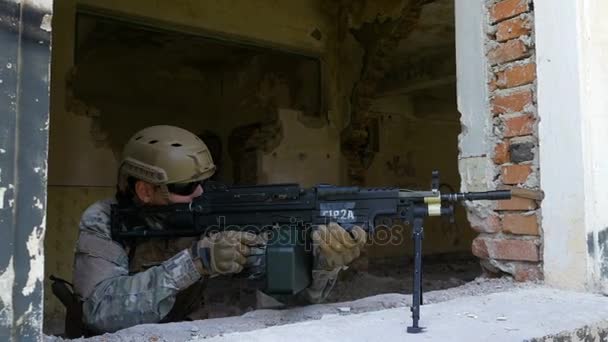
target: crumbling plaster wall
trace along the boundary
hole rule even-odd
[[[282,127],[267,126],[270,131],[282,136],[278,146],[271,142],[261,150],[255,165],[260,181],[298,181],[307,186],[320,181],[369,185],[413,185],[425,189],[430,183],[430,171],[435,168],[450,170],[442,174],[443,181],[456,186],[460,181],[457,170],[448,162],[457,155],[455,142],[459,131],[456,112],[452,102],[441,100],[438,107],[419,106],[430,101],[413,101],[406,95],[375,100],[380,80],[386,76],[398,43],[413,30],[424,1],[376,1],[348,0],[333,2],[303,1],[279,5],[272,1],[256,2],[207,3],[203,6],[193,1],[174,3],[135,1],[82,1],[78,3],[171,27],[178,26],[201,33],[216,35],[319,56],[323,61],[325,110],[317,120],[302,120],[302,115],[292,110],[289,101],[273,102],[274,114],[282,120]],[[46,245],[49,253],[45,271],[69,278],[73,255],[68,247],[74,244],[77,223],[81,210],[94,200],[113,194],[118,149],[133,131],[162,118],[162,112],[177,108],[154,98],[155,107],[136,97],[129,103],[135,114],[125,111],[124,96],[121,105],[99,108],[73,94],[74,82],[78,82],[73,65],[75,0],[56,3],[53,61],[49,198],[51,198]],[[426,227],[430,232],[425,240],[425,253],[469,251],[473,232],[469,229],[463,212],[458,212],[456,227],[436,222]],[[351,128],[364,128],[372,117],[380,122],[381,132],[378,151],[369,160],[362,152],[363,160],[345,161],[344,157],[353,136]],[[372,256],[409,255],[410,235],[406,229],[402,243],[390,248],[371,248]],[[46,302],[47,318],[61,317],[62,307],[47,290]],[[197,118],[189,115],[167,117],[194,130],[206,128]],[[105,112],[113,109],[124,122],[107,122],[106,128],[98,123]],[[191,70],[175,71],[171,76],[198,77]],[[304,130],[299,136],[284,135],[297,127]],[[193,95],[210,100],[214,92]],[[253,122],[265,112],[257,112],[248,117]],[[441,116],[437,120],[424,118],[428,113]],[[140,74],[142,84],[155,81]],[[354,146],[366,150],[369,141]],[[399,83],[408,84],[413,80],[404,77]],[[106,89],[110,84],[101,82],[95,85]],[[194,109],[181,106],[182,110],[191,114]],[[362,165],[366,167],[365,176],[361,179]],[[310,162],[316,165],[302,173]],[[289,156],[277,162],[277,156]],[[101,77],[104,70],[96,70]],[[426,144],[413,144],[422,140]]]
[[[439,170],[441,183],[449,184],[454,190],[442,186],[442,191],[458,191],[460,177],[456,164],[458,153],[457,141],[460,130],[459,116],[455,104],[455,87],[449,86],[429,89],[422,92],[425,96],[410,94],[384,96],[374,100],[371,109],[379,118],[379,151],[375,154],[374,159],[366,173],[366,185],[371,186],[397,186],[410,189],[429,190],[432,170]],[[425,220],[424,254],[453,253],[470,253],[471,243],[477,233],[471,229],[462,206],[457,206],[455,215],[456,225],[439,218]],[[370,247],[369,253],[370,257],[380,257],[409,255],[413,248],[410,227],[391,233],[396,238],[395,243],[385,243],[382,237],[378,236],[378,244]],[[429,94],[447,94],[446,99],[428,98]]]
[[[453,20],[454,3],[450,1],[355,1],[336,2],[340,43],[338,51],[340,58],[360,57],[361,63],[346,64],[353,69],[355,78],[341,81],[350,87],[348,127],[342,132],[342,149],[347,159],[346,183],[370,186],[382,185],[412,187],[419,189],[429,189],[431,169],[443,170],[442,179],[457,188],[460,180],[456,163],[458,152],[456,143],[460,128],[456,107]],[[463,212],[460,208],[457,212],[457,226],[450,225],[440,220],[428,220],[424,253],[468,252],[475,232],[471,230]],[[402,256],[411,252],[411,237],[408,229],[394,233],[399,243],[382,243],[369,248],[370,256]],[[447,98],[433,97],[439,93],[448,93]]]
[[[74,100],[70,83],[73,79],[75,21],[76,1],[57,1],[55,5],[53,44],[50,157],[48,230],[45,242],[47,252],[46,274],[55,274],[70,279],[73,259],[73,248],[77,234],[77,223],[83,209],[95,200],[111,195],[116,177],[116,150],[133,131],[145,126],[145,110],[150,110],[142,99],[134,99],[132,104],[134,112],[139,112],[140,116],[123,113],[122,122],[115,122],[113,128],[120,133],[110,140],[108,132],[101,131],[96,123],[102,113],[100,109]],[[327,60],[328,67],[335,66],[326,41],[331,32],[329,20],[317,1],[302,1],[279,4],[273,1],[255,2],[246,1],[232,2],[207,2],[204,6],[194,1],[168,2],[128,1],[83,1],[78,3],[92,6],[115,13],[162,22],[170,27],[188,27],[199,33],[218,34],[230,39],[240,39],[268,46],[301,52]],[[63,306],[52,296],[48,282],[45,294],[45,308],[47,323],[54,318],[62,318]],[[331,122],[337,121],[339,112],[334,104],[328,103],[329,112],[320,114]],[[205,128],[204,124],[190,118],[188,128]],[[334,82],[329,81],[327,91],[331,93],[335,87]],[[332,71],[328,77],[336,77],[338,71]],[[324,96],[331,101],[338,96]],[[335,164],[337,171],[341,165]]]
[[[460,144],[461,151],[460,166],[463,179],[462,188],[469,191],[518,187],[536,190],[540,187],[540,178],[538,144],[538,116],[536,108],[536,73],[532,2],[528,0],[483,0],[457,4],[457,27],[459,79],[459,109],[462,113],[463,129]],[[512,274],[518,280],[538,279],[542,277],[542,232],[540,228],[540,209],[536,201],[514,197],[510,200],[491,203],[482,202],[468,205],[468,215],[472,225],[480,234],[473,243],[473,253],[482,259],[482,265],[487,272]],[[465,14],[474,15],[475,20],[464,20]],[[485,23],[483,30],[479,30],[479,22]]]
[[[193,1],[171,2],[158,2],[152,5],[145,1],[80,1],[77,5],[84,5],[128,17],[132,16],[139,20],[158,25],[163,24],[172,28],[187,27],[196,33],[221,36],[227,39],[248,41],[266,46],[302,52],[325,59],[332,59],[332,54],[326,51],[327,39],[324,35],[330,33],[329,22],[316,1],[306,1],[277,6],[272,2],[255,3],[244,1],[236,3],[223,3],[219,2],[207,3],[203,6]],[[114,152],[107,148],[106,132],[95,131],[98,126],[94,124],[95,116],[104,115],[94,108],[75,106],[69,92],[68,84],[71,77],[75,44],[74,36],[76,1],[64,1],[56,5],[61,16],[57,21],[62,29],[55,36],[54,56],[56,61],[62,61],[54,64],[54,80],[53,108],[58,109],[53,121],[58,132],[71,132],[72,135],[53,140],[54,146],[51,157],[56,163],[56,169],[49,175],[53,184],[82,184],[106,186],[114,181],[114,166],[116,162]],[[72,161],[82,155],[87,155],[91,157],[86,165],[75,166]],[[295,22],[288,13],[299,13]],[[336,114],[340,111],[330,111],[329,116]],[[116,129],[130,130],[128,128],[112,127]],[[253,18],[250,13],[258,13]],[[118,145],[122,142],[118,141],[112,143]],[[336,98],[327,95],[327,99]],[[336,107],[329,103],[330,108]]]
[[[378,151],[366,172],[366,186],[374,187],[395,186],[403,188],[426,190],[430,187],[432,170],[446,170],[441,175],[441,181],[456,189],[461,181],[455,163],[458,149],[455,143],[461,130],[454,99],[455,90],[452,86],[446,89],[432,89],[433,93],[448,93],[446,100],[405,95],[392,95],[376,99],[370,108],[379,119]],[[339,153],[339,131],[333,127],[324,126],[319,128],[307,127],[298,120],[299,112],[281,109],[280,114],[284,137],[280,144],[267,152],[260,152],[257,167],[261,168],[259,182],[297,182],[305,186],[311,186],[319,183],[340,184],[340,176],[332,161]],[[471,243],[477,232],[471,230],[463,208],[457,207],[455,225],[441,219],[427,220],[424,254],[455,253],[470,253]],[[399,257],[410,254],[413,247],[410,228],[396,225],[388,236],[386,231],[378,232],[374,239],[375,243],[369,246],[369,257]],[[307,172],[293,172],[294,168]]]

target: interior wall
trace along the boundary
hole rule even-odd
[[[376,99],[372,105],[372,110],[379,115],[379,147],[367,174],[367,186],[397,186],[408,189],[429,190],[431,185],[431,174],[434,169],[440,171],[440,181],[452,187],[442,187],[440,191],[459,191],[460,178],[457,166],[458,149],[456,142],[460,133],[459,115],[456,106],[454,85],[449,85],[407,94],[386,96]],[[456,225],[440,218],[432,218],[425,220],[425,230],[423,254],[454,253],[470,253],[471,242],[477,234],[470,227],[462,206],[456,206],[455,219]],[[390,233],[394,238],[394,242],[386,243],[382,235],[376,236],[378,243],[370,248],[369,257],[384,257],[410,255],[413,247],[410,227]]]
[[[182,94],[184,103],[162,103],[162,99],[154,99],[154,106],[130,87],[124,87],[124,98],[108,98],[104,108],[75,100],[72,82],[80,80],[73,75],[79,71],[74,69],[75,25],[76,5],[88,5],[114,13],[130,15],[176,27],[187,27],[201,33],[219,34],[231,39],[239,39],[316,56],[326,61],[332,58],[326,47],[330,24],[317,1],[301,1],[278,4],[274,1],[206,2],[204,6],[195,1],[168,2],[128,1],[68,1],[55,2],[51,95],[51,122],[49,168],[49,209],[47,215],[48,227],[45,240],[46,256],[45,273],[58,275],[70,280],[74,246],[81,212],[94,201],[113,195],[113,185],[116,178],[116,158],[120,147],[133,132],[153,122],[157,123],[163,110],[170,115],[163,118],[165,123],[177,123],[196,132],[220,122],[235,122],[234,118],[211,123],[198,119],[204,111],[200,103],[217,95],[217,79],[207,78],[207,88],[201,82],[202,74],[186,70],[175,70],[169,74],[180,79],[182,86],[190,81],[192,85],[191,92]],[[265,86],[250,90],[252,94],[267,99],[274,106],[290,107],[284,87],[280,82],[267,82]],[[63,319],[63,307],[52,294],[47,281],[45,293],[45,311],[46,329],[52,328],[52,319]],[[171,92],[177,81],[162,84],[162,74],[156,78],[137,75],[140,79],[138,86],[165,87]],[[120,120],[112,123],[112,135],[100,128],[97,118],[115,109]],[[92,86],[117,88],[117,84],[99,82],[95,84],[95,72],[100,76],[100,80],[108,81],[101,69],[90,73]],[[329,102],[329,111],[321,114],[329,121],[335,121],[339,111]],[[248,117],[253,118],[269,113],[262,108]],[[150,56],[143,56],[142,63],[159,62]],[[190,108],[186,103],[187,99],[201,101]],[[236,113],[242,123],[248,114]],[[108,55],[109,60],[121,57]],[[218,119],[211,114],[207,119]],[[296,17],[287,13],[299,13]],[[336,164],[335,169],[340,170],[340,165]],[[327,84],[332,88],[331,79]],[[326,96],[330,100],[336,96]],[[222,172],[231,169],[227,166]],[[227,132],[228,128],[219,131]],[[131,100],[125,101],[131,95]]]
[[[47,230],[45,240],[45,269],[46,279],[52,275],[71,281],[72,275],[72,266],[75,242],[81,213],[92,203],[100,199],[114,196],[114,187],[79,187],[57,186],[49,185],[48,189]],[[49,332],[48,327],[62,327],[64,315],[63,305],[51,294],[51,281],[44,281],[44,309],[45,331]]]
[[[261,148],[263,143],[279,142],[282,136],[280,127],[273,127],[277,119],[278,108],[296,109],[322,126],[326,121],[326,112],[322,107],[320,63],[317,59],[271,50],[230,45],[195,36],[169,32],[150,32],[140,27],[113,22],[101,22],[97,19],[88,19],[94,27],[77,50],[79,57],[70,80],[70,99],[66,105],[75,112],[94,117],[95,140],[111,149],[117,158],[124,143],[135,131],[150,125],[165,124],[181,126],[201,136],[208,143],[217,166],[216,179],[230,183],[256,180],[242,175],[240,161],[248,149]],[[84,175],[79,179],[62,179],[63,183],[82,183],[96,185],[112,185],[116,179],[105,175]]]
[[[204,6],[195,1],[165,2],[132,1],[128,2],[83,0],[78,3],[125,15],[131,15],[146,23],[161,20],[162,24],[233,39],[250,41],[287,50],[293,50],[319,57],[323,62],[324,113],[313,119],[297,106],[298,93],[292,93],[288,84],[276,80],[252,86],[248,98],[267,99],[269,106],[239,107],[243,93],[233,88],[235,111],[208,116],[201,108],[210,104],[227,109],[226,103],[217,103],[219,74],[203,73],[192,67],[165,71],[160,74],[133,74],[133,87],[113,80],[103,68],[89,68],[86,78],[78,78],[79,69],[74,69],[74,36],[76,1],[56,2],[51,93],[51,130],[49,172],[49,200],[46,272],[70,278],[73,255],[67,246],[74,246],[80,212],[95,200],[112,195],[116,172],[116,158],[120,147],[135,130],[156,123],[178,124],[199,133],[212,126],[224,140],[237,124],[252,123],[273,115],[280,122],[254,127],[249,144],[263,144],[253,157],[243,160],[243,170],[255,170],[257,182],[296,181],[306,186],[322,182],[343,185],[347,178],[340,134],[349,123],[354,83],[360,75],[365,51],[374,47],[362,37],[355,38],[350,30],[336,29],[334,11],[318,0],[277,3],[271,0],[257,1],[205,2]],[[460,129],[452,85],[442,90],[437,88],[405,95],[394,94],[373,100],[372,110],[379,123],[378,150],[368,171],[367,186],[402,186],[428,190],[432,169],[442,170],[442,181],[452,185],[457,192],[460,182],[456,165],[458,152],[456,143]],[[433,218],[426,227],[424,254],[469,251],[472,232],[462,212],[457,210],[457,227]],[[368,1],[356,13],[350,24],[362,29],[360,35],[380,35],[375,26],[379,20],[395,17],[405,2],[395,0],[380,3]],[[391,247],[382,244],[371,247],[370,256],[402,256],[411,254],[409,229],[405,229],[400,242]],[[412,71],[413,77],[398,77],[394,86],[399,89],[426,82],[447,84],[428,70],[446,70],[428,67]],[[46,290],[45,307],[47,320],[62,316],[61,304]],[[223,145],[224,164],[220,172],[221,178],[230,179],[230,151]],[[167,90],[168,97],[150,99],[143,89]],[[143,53],[141,63],[151,68],[162,60]],[[100,118],[106,114],[115,117],[100,125]],[[227,78],[237,83],[240,75],[236,72]],[[111,54],[95,58],[112,60],[117,57]],[[408,65],[402,65],[394,71],[398,76]],[[117,73],[124,74],[132,71],[125,67]],[[427,41],[422,36],[416,41]]]
[[[302,112],[286,109],[279,109],[279,119],[282,130],[282,138],[280,144],[267,152],[258,151],[256,157],[257,163],[256,167],[259,168],[257,182],[261,184],[286,183],[297,183],[304,187],[310,187],[321,183],[337,185],[341,184],[340,164],[342,158],[340,149],[339,130],[334,125],[325,125],[318,127],[305,124],[302,119]]]

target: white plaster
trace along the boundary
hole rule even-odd
[[[604,64],[608,53],[608,25],[601,16],[608,10],[608,4],[603,0],[572,1],[568,0],[536,0],[535,5],[535,22],[538,77],[539,142],[541,178],[541,187],[547,196],[542,203],[542,225],[544,233],[544,269],[546,282],[556,286],[580,289],[600,290],[606,288],[606,280],[601,277],[602,260],[598,256],[605,247],[598,240],[598,232],[608,226],[608,199],[605,192],[608,187],[608,161],[605,155],[605,147],[608,142],[606,113],[608,109],[608,100],[605,95],[608,91],[608,67]],[[592,236],[591,245],[596,254],[589,255],[587,240],[588,235]]]
[[[34,228],[27,241],[26,245],[30,258],[30,270],[29,270],[26,284],[22,291],[23,296],[27,296],[33,293],[37,283],[42,284],[44,273],[44,257],[43,253],[44,249],[44,235],[46,223],[46,213],[42,219],[41,225]]]
[[[41,22],[40,28],[45,31],[50,32],[51,32],[52,28],[52,24],[51,26],[52,20],[52,15],[50,14],[45,14]]]
[[[50,124],[50,115],[47,115],[46,118],[47,118],[44,125],[43,126],[43,127],[39,130],[44,132],[49,130]]]
[[[0,322],[9,322],[9,326],[13,321],[13,315],[12,298],[14,278],[15,278],[13,262],[13,257],[11,256],[7,267],[5,270],[1,270],[0,277]]]
[[[1,148],[0,149],[0,153],[2,154],[6,153],[6,150]]]
[[[9,199],[8,202],[8,208],[10,208],[14,207],[14,199],[12,198],[13,199]]]
[[[483,157],[479,157],[475,158],[466,158],[459,160],[459,171],[461,175],[461,191],[465,192],[472,191],[484,191],[493,190],[494,186],[491,181],[493,179],[494,167],[491,159]],[[486,201],[480,201],[481,203]]]
[[[41,202],[39,198],[35,197],[33,199],[34,205],[33,203],[33,207],[41,210],[44,209],[43,203]]]
[[[37,316],[40,316],[37,314],[33,315],[31,314],[35,311],[34,310],[32,303],[30,302],[27,310],[17,319],[16,324],[18,326],[22,326],[25,322],[23,321],[27,321],[28,326],[35,326],[40,324],[41,323]]]
[[[608,274],[602,274],[601,270],[608,267],[608,259],[603,259],[603,251],[606,247],[607,242],[598,240],[600,231],[608,229],[608,197],[606,193],[608,186],[608,160],[605,147],[608,143],[608,99],[606,95],[608,91],[608,67],[606,63],[608,56],[608,22],[604,19],[608,9],[608,3],[604,0],[587,0],[580,3],[582,16],[581,31],[582,52],[581,65],[581,100],[583,122],[582,133],[584,150],[583,155],[585,171],[586,215],[587,233],[592,233],[596,253],[589,262],[593,265],[592,280],[593,285],[608,294]]]
[[[488,133],[491,129],[490,115],[488,115],[488,102],[487,73],[488,67],[485,55],[485,39],[484,27],[486,23],[485,8],[485,0],[455,1],[456,41],[457,83],[457,95],[458,109],[461,114],[461,120],[463,128],[459,141],[461,158],[480,156],[489,153],[489,143],[487,137]]]
[[[4,196],[7,189],[8,188],[2,187],[0,187],[0,209],[4,209]]]

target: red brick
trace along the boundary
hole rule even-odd
[[[528,12],[530,9],[528,2],[528,0],[505,0],[499,2],[490,8],[490,15],[492,23],[493,23],[516,16],[522,13]]]
[[[530,261],[535,262],[540,261],[540,256],[539,249],[534,240],[527,240],[503,239],[498,238],[484,237],[480,236],[473,240],[472,249],[473,254],[480,258],[489,259],[520,261]]]
[[[500,218],[496,215],[490,215],[486,217],[481,219],[470,219],[471,227],[472,229],[479,233],[496,233],[500,231],[501,225]]]
[[[495,96],[492,100],[492,114],[503,114],[507,113],[520,112],[524,110],[527,106],[532,105],[533,101],[532,90],[524,90],[505,95],[499,95]]]
[[[510,162],[510,154],[509,145],[510,145],[508,140],[505,140],[495,146],[494,155],[493,160],[495,164],[499,165]]]
[[[530,35],[531,29],[531,24],[529,18],[515,18],[501,22],[497,25],[496,38],[497,41],[502,42],[522,36]]]
[[[521,184],[525,183],[528,177],[532,171],[530,165],[506,165],[501,168],[502,181],[504,184],[508,184],[512,185],[517,184]]]
[[[506,211],[517,210],[533,210],[537,208],[537,204],[536,201],[529,199],[517,197],[513,197],[512,199],[508,200],[500,200],[497,205],[496,210],[502,210]]]
[[[498,87],[503,89],[507,88],[511,88],[523,85],[532,83],[536,78],[536,63],[530,63],[523,65],[515,66],[498,73],[498,79],[496,83]]]
[[[502,220],[503,232],[518,235],[532,235],[536,236],[540,235],[539,230],[538,220],[536,214],[528,215],[518,214],[505,214]]]
[[[499,44],[499,45],[488,53],[489,60],[492,65],[509,62],[521,59],[526,57],[529,55],[528,51],[529,51],[528,47],[519,39],[515,39],[507,42]]]
[[[503,133],[504,137],[526,136],[532,134],[534,131],[534,123],[535,121],[533,115],[523,115],[519,116],[516,116],[504,119],[505,128]]]
[[[513,275],[516,281],[521,282],[543,280],[543,273],[541,268],[539,264],[531,263],[518,262],[513,264],[514,273]]]
[[[472,243],[472,254],[479,258],[484,259],[488,259],[489,255],[485,238],[484,238],[480,236],[476,238],[475,238]]]

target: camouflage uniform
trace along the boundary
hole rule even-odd
[[[195,238],[186,238],[167,240],[158,240],[138,241],[136,246],[125,246],[111,239],[110,224],[110,205],[116,203],[113,198],[94,203],[84,213],[81,219],[75,257],[73,279],[76,293],[83,302],[83,320],[86,326],[95,333],[111,332],[139,324],[163,322],[205,318],[203,302],[204,298],[205,282],[197,270],[188,250]],[[339,269],[332,271],[313,270],[313,283],[289,303],[313,302],[318,303],[325,299],[336,281]]]

